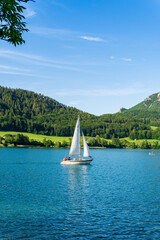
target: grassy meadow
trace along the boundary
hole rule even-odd
[[[160,140],[154,139],[144,139],[132,140],[128,137],[124,138],[121,138],[120,141],[124,141],[125,140],[131,143],[137,143],[135,144],[140,145],[143,141],[147,140],[147,142],[152,144],[156,142],[158,142],[160,145]]]
[[[30,141],[31,140],[34,140],[43,143],[44,139],[46,140],[50,140],[56,144],[56,143],[60,143],[63,144],[65,140],[68,146],[71,144],[72,137],[67,137],[51,136],[36,134],[28,133],[24,132],[8,131],[0,131],[0,137],[2,137],[7,134],[12,135],[23,134],[23,135],[28,137]],[[124,138],[120,138],[119,140],[121,143],[128,142],[130,144],[135,143],[135,145],[139,146],[143,145],[142,144],[146,139],[132,140],[128,137]],[[160,140],[148,139],[147,140],[147,142],[153,146],[154,144],[158,142],[159,147],[160,145]],[[112,143],[112,140],[110,139],[105,139],[109,144]],[[93,139],[90,137],[86,137],[86,140]],[[104,140],[101,138],[100,138],[100,139]]]
[[[2,137],[7,134],[12,135],[23,134],[24,136],[28,136],[29,139],[31,140],[31,139],[41,142],[43,142],[44,139],[53,141],[54,142],[60,142],[62,143],[64,141],[69,142],[71,141],[71,137],[65,137],[51,136],[36,134],[29,133],[23,132],[7,131],[0,131],[0,136]]]

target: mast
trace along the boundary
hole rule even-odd
[[[80,120],[79,115],[77,121],[75,128],[73,137],[71,147],[70,149],[69,156],[80,156],[81,158],[81,150],[80,135]]]

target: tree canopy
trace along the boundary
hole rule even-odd
[[[27,32],[29,30],[26,28],[26,24],[24,14],[23,14],[25,9],[26,9],[22,3],[26,3],[30,1],[35,1],[33,0],[0,0],[0,39],[3,40],[4,40],[16,46],[17,45],[19,45],[25,43],[25,41],[22,36],[23,32]]]

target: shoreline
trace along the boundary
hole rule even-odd
[[[71,146],[63,147],[48,147],[33,145],[19,145],[15,146],[13,145],[5,146],[2,144],[0,144],[0,148],[26,148],[41,149],[69,149],[70,147]],[[104,147],[96,146],[98,147],[94,146],[96,147],[90,147],[90,149],[129,149],[134,150],[132,149],[139,150],[160,150],[159,148],[137,148],[121,147],[122,148],[114,147]]]

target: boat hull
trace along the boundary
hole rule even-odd
[[[90,164],[91,163],[93,159],[86,159],[88,160],[84,159],[78,160],[74,159],[72,160],[62,160],[61,164],[64,165],[83,165]]]

